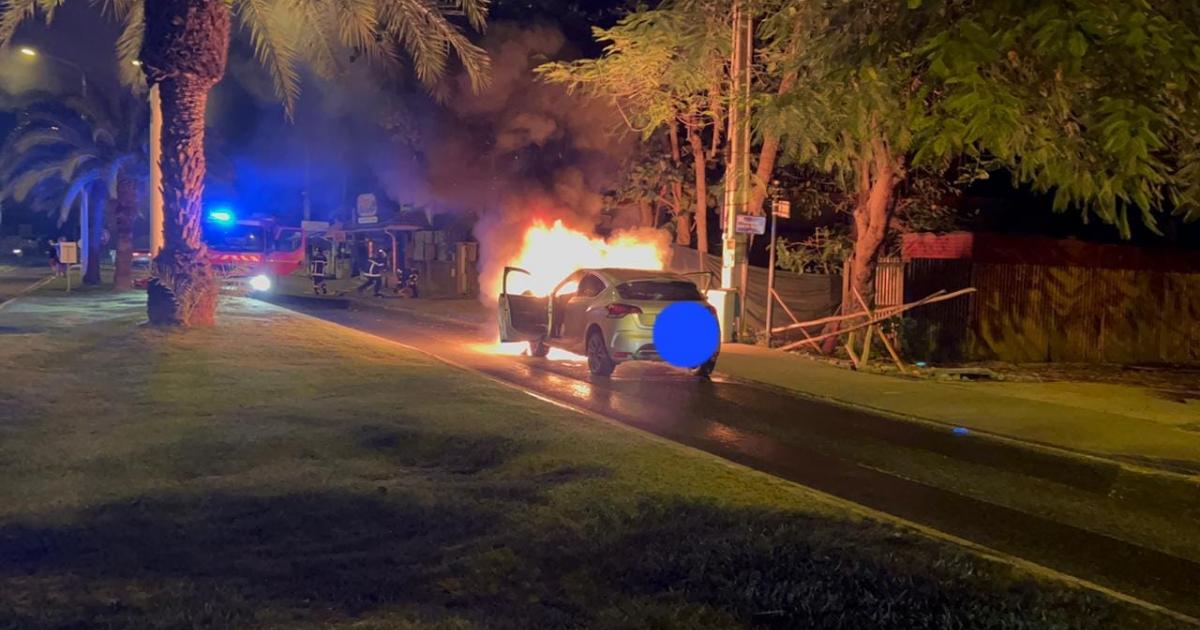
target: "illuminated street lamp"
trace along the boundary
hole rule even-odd
[[[24,46],[17,49],[22,55],[35,58],[42,57],[59,63],[67,66],[80,73],[81,95],[87,97],[87,83],[86,74],[83,68],[77,64],[69,60],[53,55],[43,53],[31,47]]]

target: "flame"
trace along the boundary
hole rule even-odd
[[[612,267],[652,270],[663,270],[668,262],[669,252],[664,232],[648,230],[618,234],[606,241],[566,227],[559,219],[548,228],[544,222],[536,222],[526,230],[520,252],[506,264],[528,270],[531,275],[513,273],[508,276],[508,293],[513,294],[528,292],[540,296],[548,295],[566,276],[578,269]]]

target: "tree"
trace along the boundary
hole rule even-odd
[[[360,56],[375,62],[393,62],[401,49],[410,53],[416,77],[431,85],[445,73],[452,52],[458,57],[477,89],[486,82],[487,55],[450,22],[440,5],[424,0],[310,0],[113,0],[104,3],[125,26],[117,46],[120,66],[130,82],[139,78],[128,70],[137,59],[147,82],[159,86],[163,113],[162,160],[164,211],[164,247],[156,259],[146,302],[150,323],[164,325],[202,325],[214,323],[218,289],[201,239],[200,222],[204,174],[204,120],[208,91],[224,75],[233,18],[248,30],[257,58],[269,71],[289,114],[299,94],[299,64],[305,62],[322,76],[335,77],[344,64]],[[9,42],[18,23],[41,12],[48,20],[62,0],[10,0],[0,8],[0,44]],[[458,0],[451,5],[477,30],[485,26],[485,0]]]
[[[1195,217],[1200,199],[1200,168],[1198,162],[1200,67],[1197,9],[1189,2],[1150,3],[1144,0],[909,0],[905,3],[852,0],[835,3],[783,2],[761,32],[778,67],[797,73],[797,84],[764,109],[764,125],[784,137],[789,158],[834,174],[854,200],[850,286],[872,299],[875,265],[897,206],[897,193],[916,169],[939,172],[956,160],[975,161],[982,170],[1008,169],[1017,183],[1055,194],[1055,210],[1078,209],[1085,217],[1096,216],[1128,235],[1131,212],[1153,229],[1156,213],[1172,211]]]
[[[720,3],[695,2],[630,13],[611,29],[592,29],[595,39],[606,44],[601,58],[544,64],[536,70],[547,80],[611,101],[621,112],[630,128],[641,133],[645,141],[665,130],[671,163],[682,173],[685,147],[691,160],[690,176],[693,188],[691,196],[683,194],[681,175],[670,182],[671,201],[677,217],[676,243],[690,243],[690,217],[696,218],[697,250],[707,254],[708,163],[716,158],[720,144],[725,80],[725,63],[731,35]],[[706,150],[705,132],[709,133],[711,150]],[[686,147],[679,141],[682,128]]]
[[[110,201],[115,203],[114,217],[117,255],[113,286],[125,290],[131,287],[132,226],[138,210],[138,183],[144,180],[147,170],[144,126],[147,114],[143,104],[125,93],[110,99],[101,90],[92,90],[89,98],[36,96],[17,114],[19,122],[0,151],[0,180],[4,186],[0,198],[10,197],[21,203],[40,187],[44,196],[56,197],[52,211],[57,212],[59,226],[65,222],[76,205],[90,204],[90,220],[84,228],[90,231],[88,268],[83,278],[86,283],[99,285],[100,236],[104,223],[104,211]]]

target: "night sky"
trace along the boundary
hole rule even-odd
[[[376,192],[396,203],[424,204],[432,194],[422,182],[436,143],[466,126],[409,78],[385,81],[360,63],[348,65],[348,75],[335,85],[307,76],[294,122],[287,121],[263,70],[252,60],[244,34],[236,32],[227,76],[212,92],[209,108],[210,179],[206,193],[207,202],[235,205],[241,213],[268,213],[292,223],[299,220],[305,186],[311,191],[314,218],[335,218],[338,209],[360,192]],[[85,3],[66,3],[49,29],[37,22],[24,25],[0,61],[0,103],[8,111],[17,96],[35,89],[60,93],[78,90],[78,72],[49,60],[23,58],[14,47],[28,44],[83,66],[93,89],[117,89],[113,45],[118,29]],[[1095,220],[1085,225],[1076,211],[1053,215],[1046,197],[1013,188],[1003,173],[971,187],[961,202],[978,230],[1043,234],[1119,243],[1117,231]],[[550,27],[561,32],[566,44],[555,54],[562,57],[598,54],[589,32],[592,25],[611,25],[626,3],[613,1],[562,3],[549,0],[495,3],[491,15],[491,29]],[[1134,242],[1142,245],[1200,247],[1200,227],[1163,216],[1161,237],[1139,224],[1134,226]],[[17,222],[33,222],[41,233],[55,230],[48,220],[11,203],[5,210],[6,233]],[[782,233],[803,238],[812,224],[799,219],[781,224]],[[12,111],[0,112],[0,133],[12,128]],[[548,148],[541,144],[525,149],[523,156]],[[534,155],[525,168],[537,169],[542,162]],[[385,116],[401,119],[400,124],[380,124]],[[471,120],[477,126],[487,120]]]

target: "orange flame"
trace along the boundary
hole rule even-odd
[[[560,281],[577,269],[613,267],[654,270],[663,270],[669,259],[669,250],[665,233],[655,230],[645,230],[618,234],[607,241],[567,228],[560,219],[548,228],[543,222],[534,223],[525,233],[521,250],[507,265],[528,270],[531,275],[513,273],[508,276],[508,292],[514,294],[528,292],[540,296],[548,295]]]

